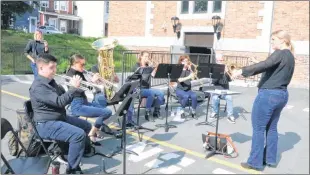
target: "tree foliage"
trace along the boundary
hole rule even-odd
[[[2,24],[2,28],[8,28],[9,26],[9,22],[11,18],[17,15],[22,15],[27,12],[29,12],[31,13],[33,9],[33,5],[39,5],[39,2],[37,1],[33,1],[33,4],[31,5],[25,1],[1,1],[1,12]]]

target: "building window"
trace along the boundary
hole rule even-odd
[[[68,1],[61,1],[59,2],[60,4],[60,10],[65,11],[67,11],[68,7],[67,9],[68,5]]]
[[[220,13],[222,9],[222,1],[214,1],[213,4],[213,13]]]
[[[42,7],[48,8],[49,6],[49,1],[40,1],[41,8]]]
[[[207,13],[208,9],[208,1],[204,0],[197,0],[195,1],[194,2],[194,13]]]
[[[109,13],[109,1],[106,1],[106,6],[104,7],[106,7],[105,11],[107,12],[105,13]]]
[[[216,0],[213,1],[209,0],[197,0],[193,1],[183,0],[185,1],[181,1],[177,2],[177,14],[180,19],[211,19],[213,15],[218,15],[222,18],[226,17],[225,16],[225,11],[226,1]]]
[[[54,10],[56,10],[67,11],[68,7],[68,1],[54,1]]]
[[[189,12],[189,1],[182,1],[181,9],[181,13],[184,14],[188,14]]]
[[[58,1],[54,1],[54,10],[59,10],[59,2]]]

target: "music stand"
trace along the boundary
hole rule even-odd
[[[117,148],[118,149],[111,154],[114,155],[122,151],[123,151],[123,174],[126,174],[126,152],[131,153],[129,154],[134,154],[138,156],[138,154],[133,151],[129,150],[126,150],[126,115],[129,108],[133,99],[138,97],[138,93],[134,93],[129,95],[123,100],[123,101],[121,105],[119,107],[115,114],[117,116],[123,116],[122,121],[122,133],[121,146]],[[138,85],[135,81],[134,83],[133,81],[132,86],[136,86]]]
[[[167,101],[165,109],[166,111],[166,120],[165,124],[157,124],[156,127],[161,127],[165,128],[165,132],[168,132],[169,128],[176,128],[176,126],[174,125],[169,125],[168,122],[168,109],[170,93],[169,88],[169,84],[171,79],[178,79],[180,76],[182,72],[184,65],[182,64],[159,64],[154,78],[168,78],[167,85]]]
[[[212,78],[218,79],[222,78],[225,70],[225,65],[221,64],[208,64],[208,66],[204,66],[198,67],[198,77],[200,78],[207,77],[212,81]],[[210,122],[208,122],[208,115],[209,109],[210,99],[212,96],[212,94],[211,93],[209,99],[208,97],[207,108],[205,121],[201,122],[196,124],[196,126],[203,125],[208,125],[214,127],[214,126],[215,125]],[[214,90],[214,87],[207,88],[211,90],[211,89]],[[199,76],[200,74],[200,77]]]

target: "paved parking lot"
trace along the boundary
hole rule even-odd
[[[251,125],[251,119],[250,115],[253,102],[258,89],[254,87],[250,88],[233,86],[231,90],[241,92],[241,94],[234,97],[234,112],[237,119],[235,124],[229,123],[226,119],[226,114],[220,113],[222,117],[219,122],[219,133],[228,134],[231,136],[238,150],[239,154],[237,158],[230,159],[217,155],[209,159],[204,159],[205,153],[202,148],[201,134],[208,131],[215,132],[215,128],[210,126],[194,126],[197,123],[205,120],[205,105],[199,106],[198,113],[199,119],[191,119],[183,121],[178,119],[178,116],[174,116],[169,113],[169,123],[177,126],[177,128],[170,129],[167,133],[162,128],[158,128],[153,132],[147,132],[143,133],[143,141],[139,142],[136,132],[128,132],[128,149],[136,152],[139,156],[131,155],[127,154],[127,173],[141,174],[142,173],[155,174],[159,173],[168,174],[239,174],[256,173],[258,172],[245,170],[239,166],[241,161],[246,161],[250,151],[252,130]],[[279,133],[278,164],[277,169],[265,168],[263,172],[267,174],[272,173],[280,174],[285,173],[300,173],[304,174],[309,173],[309,91],[305,89],[299,89],[289,88],[290,96],[289,101],[282,113],[278,128]],[[2,78],[1,109],[1,116],[9,120],[15,126],[17,122],[16,114],[15,110],[22,108],[22,104],[29,96],[28,90],[30,85],[28,81],[21,81],[17,82],[9,79]],[[102,157],[95,156],[90,158],[83,158],[82,162],[83,164],[82,169],[87,173],[100,174],[102,163]],[[101,147],[96,147],[97,151],[107,153],[116,148],[121,142],[111,137],[107,136],[100,142],[104,145]],[[106,166],[109,171],[115,170],[117,174],[122,173],[122,154],[106,160]],[[165,119],[158,119],[154,122],[145,122],[143,115],[145,110],[141,110],[141,121],[145,127],[156,128],[155,125],[164,123]],[[8,155],[6,139],[1,141],[2,151],[6,157],[13,158]],[[166,116],[162,107],[162,117]],[[114,122],[110,121],[112,126],[117,124]],[[66,166],[62,166],[63,172]]]

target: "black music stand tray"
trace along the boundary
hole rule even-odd
[[[166,120],[165,124],[157,124],[156,127],[161,127],[165,128],[165,132],[168,132],[169,128],[176,128],[176,126],[174,125],[169,125],[168,122],[168,109],[170,93],[169,88],[170,79],[178,79],[180,76],[182,72],[184,65],[182,64],[159,64],[154,78],[168,78],[167,85],[167,101],[165,109],[166,111]]]
[[[129,108],[133,99],[138,97],[138,93],[135,93],[128,95],[123,101],[121,105],[119,107],[115,114],[117,116],[122,116],[122,133],[121,146],[116,148],[118,149],[111,154],[114,155],[122,151],[123,151],[123,174],[126,174],[126,152],[128,152],[130,154],[134,154],[138,156],[138,154],[132,151],[128,150],[126,150],[126,115]],[[137,85],[137,83],[133,82],[136,83],[133,85]]]
[[[225,69],[225,65],[219,64],[208,64],[205,66],[198,67],[198,77],[201,78],[210,78],[211,82],[212,80],[212,78],[218,79],[222,77],[224,73]],[[211,95],[208,99],[207,105],[207,109],[205,121],[201,122],[196,124],[196,126],[203,125],[208,125],[214,127],[214,126],[215,125],[210,122],[208,122],[208,116],[210,100],[212,96]],[[215,89],[213,88],[209,88],[213,90]]]

